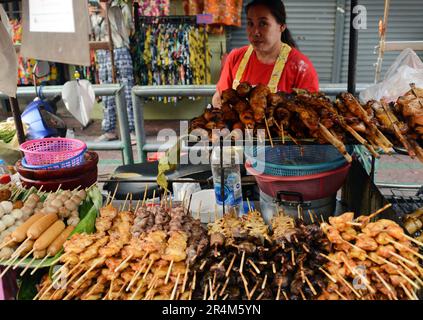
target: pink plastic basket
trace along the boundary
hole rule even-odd
[[[253,169],[250,163],[247,161],[245,165],[248,172],[255,177],[257,183],[261,191],[274,198],[275,198],[279,190],[298,192],[302,194],[305,201],[310,201],[325,198],[334,195],[343,185],[348,174],[351,164],[348,163],[339,168],[321,173],[303,176],[273,176],[260,173]]]
[[[42,139],[32,140],[24,143],[19,147],[24,154],[27,165],[48,165],[68,160],[77,156],[84,152],[87,147],[84,142],[76,139],[60,138],[46,138]]]

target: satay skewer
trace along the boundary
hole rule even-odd
[[[307,276],[305,276],[305,280],[307,284],[312,292],[314,296],[317,296],[317,293],[314,287],[310,281]]]
[[[403,290],[406,294],[410,300],[417,300],[406,287],[401,281],[400,283],[399,283]]]
[[[228,278],[231,271],[237,255],[235,253],[234,255],[227,270],[225,274],[225,278],[226,277]]]
[[[423,260],[423,255],[420,254],[416,251],[398,242],[391,239],[388,239],[389,242],[395,246],[399,246],[401,248],[406,249],[404,250],[408,251],[419,258]]]
[[[219,296],[222,296],[224,293],[229,282],[229,279],[231,278],[226,278],[226,280],[219,294]]]
[[[419,282],[422,287],[423,287],[423,282],[421,278],[412,270],[403,262],[400,260],[398,260],[398,263],[405,269]]]
[[[241,276],[243,283],[245,291],[247,295],[248,300],[251,300],[250,293],[248,289],[248,283],[246,279],[245,278],[245,277],[241,271],[241,269],[239,272]]]
[[[206,284],[204,290],[203,300],[206,300],[207,299],[208,285],[209,284]]]
[[[383,278],[378,271],[374,269],[373,271],[377,277],[388,290],[396,299],[396,297],[394,290],[391,287]]]
[[[407,276],[401,271],[399,270],[397,270],[398,274],[414,287],[417,290],[421,289],[419,288],[421,287],[414,282]]]
[[[189,267],[187,265],[185,272],[183,280],[183,283],[181,289],[181,293],[182,295],[185,291],[186,286],[188,278],[189,271]]]
[[[0,250],[4,248],[5,247],[9,246],[10,244],[14,242],[13,238],[10,239],[10,240],[1,244],[0,245]]]
[[[261,288],[263,291],[265,289],[268,277],[267,274],[266,274],[263,281]]]
[[[273,141],[270,131],[268,123],[266,116],[264,117],[266,129],[268,134],[272,149],[274,146]]]
[[[404,233],[403,235],[404,237],[412,242],[413,242],[418,245],[423,247],[423,243],[409,236]]]
[[[330,280],[335,283],[337,283],[337,280],[333,277],[324,269],[322,268],[324,267],[320,267],[319,270]]]
[[[129,256],[124,259],[114,271],[114,272],[118,272],[127,262],[133,258],[133,254],[130,254]]]
[[[242,251],[242,255],[240,265],[239,271],[242,275],[244,262],[245,256],[245,251]]]
[[[247,262],[251,264],[252,268],[253,267],[257,274],[260,274],[260,269],[258,269],[258,268],[255,264],[251,259],[247,259]]]
[[[165,282],[163,283],[167,284],[168,283],[171,272],[172,267],[174,262],[172,259],[169,265],[165,279]]]
[[[208,281],[210,293],[210,299],[213,300],[214,300],[213,290],[212,281],[210,277],[208,280]]]

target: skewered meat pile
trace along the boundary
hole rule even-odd
[[[258,212],[251,212],[246,216],[239,218],[232,213],[227,214],[222,218],[209,226],[211,248],[206,257],[194,266],[194,277],[198,281],[192,280],[195,285],[193,299],[211,299],[215,300],[238,299],[273,299],[273,294],[270,286],[271,278],[271,269],[268,264],[269,258],[269,250],[267,246],[270,240],[266,224]]]
[[[268,137],[276,138],[289,136],[296,142],[295,138],[312,138],[320,144],[330,143],[335,146],[344,156],[350,162],[352,157],[346,152],[345,143],[356,140],[359,144],[363,144],[374,156],[379,157],[376,151],[379,147],[386,153],[391,153],[393,145],[392,141],[405,146],[411,157],[418,157],[423,163],[423,150],[419,145],[423,140],[423,110],[423,90],[414,88],[403,97],[399,98],[394,108],[383,102],[370,101],[365,105],[361,105],[355,97],[348,93],[341,93],[334,103],[322,93],[310,93],[304,90],[298,90],[292,94],[276,93],[271,93],[268,87],[260,84],[253,88],[247,83],[241,83],[238,90],[228,89],[222,93],[222,109],[206,109],[203,115],[192,120],[190,127],[191,131],[198,129],[206,130],[200,135],[207,135],[214,140],[219,135],[228,135],[230,130],[241,129],[252,129],[255,133],[259,129],[263,129]],[[229,129],[220,133],[211,131],[215,129],[225,129]],[[230,137],[239,137],[233,131]]]
[[[198,219],[194,219],[181,205],[173,208],[165,208],[161,206],[153,206],[151,207],[142,207],[137,210],[135,220],[132,229],[132,233],[135,237],[139,237],[141,234],[159,230],[168,233],[172,231],[184,231],[187,235],[189,244],[186,250],[187,256],[187,263],[192,264],[196,258],[203,255],[208,246],[208,239],[206,230],[201,225],[201,221]]]
[[[371,223],[369,217],[362,216],[354,220],[354,213],[349,212],[337,217],[331,217],[328,223],[323,223],[322,228],[329,240],[333,244],[335,251],[327,256],[328,261],[324,267],[330,281],[326,289],[318,299],[375,299],[379,300],[394,299],[416,299],[415,292],[423,282],[421,278],[423,269],[419,266],[418,253],[418,248],[414,247],[400,226],[390,220],[383,219]]]
[[[141,208],[137,211],[139,220],[133,218],[133,214],[127,211],[120,212],[112,206],[108,205],[100,210],[100,217],[97,218],[96,225],[97,233],[90,235],[82,234],[73,236],[65,245],[65,253],[60,260],[70,270],[68,274],[69,280],[65,290],[52,290],[52,283],[43,282],[40,288],[39,295],[40,299],[82,299],[87,300],[104,299],[188,299],[190,292],[188,286],[188,280],[190,276],[189,263],[194,263],[197,257],[200,257],[208,246],[207,232],[201,228],[200,222],[188,217],[182,208],[178,207],[167,210]],[[136,225],[151,212],[154,218],[161,215],[167,223],[162,223],[149,228],[145,225]]]
[[[275,266],[274,275],[272,285],[278,299],[295,300],[304,300],[315,299],[322,291],[326,286],[326,280],[325,275],[319,270],[327,260],[320,254],[327,254],[330,249],[330,244],[323,232],[317,224],[305,225],[304,221],[281,215],[272,218],[272,223],[273,233],[272,237],[274,244],[271,248],[270,253],[272,258],[272,262]]]

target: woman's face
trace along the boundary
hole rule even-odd
[[[275,18],[267,7],[262,5],[258,5],[249,9],[247,13],[247,33],[249,42],[251,43],[255,50],[260,51],[268,51],[272,49],[275,45],[281,41],[281,33],[285,30],[285,26],[278,23]]]

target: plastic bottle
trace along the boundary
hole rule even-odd
[[[242,149],[228,146],[229,147],[223,147],[223,168],[221,165],[220,158],[221,156],[220,147],[215,147],[212,152],[211,159],[211,163],[214,187],[217,205],[222,207],[223,201],[221,191],[222,188],[221,183],[221,177],[222,167],[224,170],[224,196],[225,212],[235,211],[238,216],[242,211],[242,193],[240,169],[239,163],[242,158]]]

